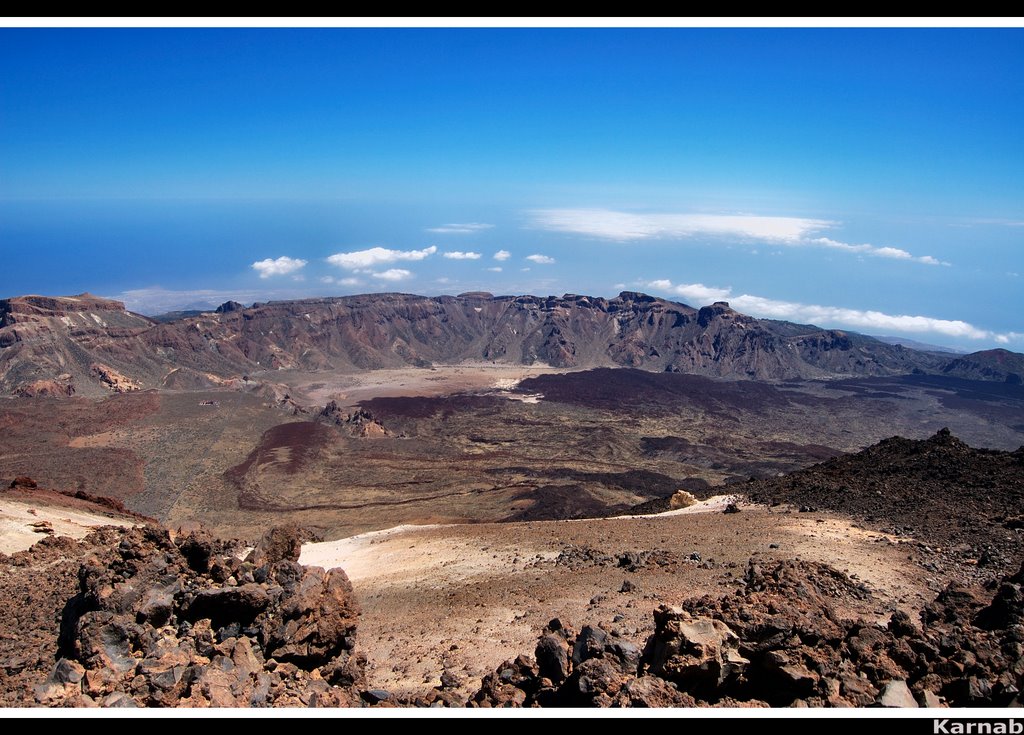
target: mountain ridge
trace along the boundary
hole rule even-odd
[[[0,300],[0,393],[23,393],[39,382],[86,395],[101,395],[113,390],[172,387],[165,382],[171,374],[180,385],[185,370],[191,384],[220,385],[227,380],[267,370],[363,370],[480,361],[511,364],[546,364],[561,368],[632,367],[733,379],[781,380],[923,373],[1012,382],[1024,373],[1024,355],[991,351],[953,357],[917,351],[851,332],[756,318],[737,312],[724,301],[699,308],[626,290],[612,299],[567,293],[563,296],[499,295],[480,292],[434,297],[388,293],[256,303],[247,308],[232,302],[225,308],[164,322],[127,311],[123,303],[86,294],[70,297],[25,296]]]

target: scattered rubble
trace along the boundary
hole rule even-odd
[[[751,560],[740,588],[730,595],[689,599],[679,607],[659,606],[654,613],[655,631],[642,648],[598,626],[585,625],[579,632],[555,619],[540,634],[534,658],[522,656],[504,663],[486,678],[468,705],[480,707],[557,706],[700,706],[923,707],[1006,706],[1016,699],[1024,682],[1024,568],[998,585],[994,598],[986,604],[965,589],[950,585],[925,610],[918,625],[905,612],[895,612],[885,627],[841,617],[836,602],[871,597],[869,589],[824,564],[784,561],[764,569]]]

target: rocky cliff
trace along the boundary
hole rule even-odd
[[[720,302],[700,309],[634,292],[624,292],[612,299],[568,294],[561,297],[497,296],[481,293],[434,297],[382,294],[255,304],[247,309],[233,303],[215,311],[160,323],[126,311],[121,303],[90,296],[55,298],[31,296],[0,301],[0,391],[56,394],[69,389],[83,395],[194,383],[210,385],[263,370],[354,370],[479,361],[571,367],[625,366],[739,379],[778,380],[858,375],[894,375],[914,372],[947,373],[974,379],[1013,381],[1021,355],[982,353],[954,358],[888,344],[857,334],[746,316]],[[25,388],[45,380],[45,387]]]

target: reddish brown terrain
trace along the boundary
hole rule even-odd
[[[256,304],[248,308],[232,302],[214,311],[161,322],[125,311],[122,303],[85,294],[72,297],[26,296],[0,300],[0,391],[28,395],[96,395],[147,388],[200,389],[247,382],[244,378],[269,371],[353,371],[475,362],[581,368],[619,366],[741,379],[777,380],[833,377],[837,375],[896,375],[914,372],[1019,383],[1024,372],[1024,358],[1002,349],[962,356],[918,351],[852,333],[745,316],[722,302],[698,309],[632,291],[611,299],[567,294],[561,297],[503,296],[477,293],[429,298],[398,293]]]
[[[963,356],[916,351],[855,335],[745,317],[720,304],[700,309],[626,292],[615,299],[391,295],[274,303],[150,321],[99,297],[21,297],[0,303],[0,533],[0,593],[10,604],[0,613],[0,701],[14,705],[145,706],[474,705],[1005,705],[1015,700],[1021,682],[1020,612],[1024,398],[1021,356],[999,350]]]

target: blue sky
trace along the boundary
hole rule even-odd
[[[415,29],[3,29],[0,40],[0,295],[91,292],[116,297],[145,313],[221,302],[382,291],[612,294],[637,289],[697,306],[722,298],[748,313],[976,349],[1000,345],[1024,351],[1024,29],[524,29],[419,30]]]

